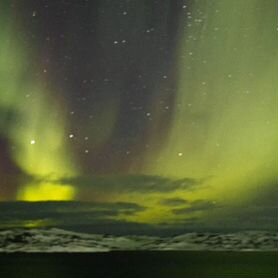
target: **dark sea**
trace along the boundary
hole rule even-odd
[[[80,278],[107,277],[111,278],[115,277],[142,278],[154,277],[167,278],[227,278],[278,278],[278,252],[245,252],[223,251],[111,251],[113,252],[95,253],[0,253],[0,278],[7,278]]]

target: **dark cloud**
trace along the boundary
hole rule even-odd
[[[264,206],[271,207],[277,206],[278,202],[278,179],[276,176],[275,178],[261,182],[259,182],[253,186],[256,188],[256,194],[254,194],[251,197],[249,202],[251,206],[255,206],[259,207]]]
[[[189,207],[187,207],[179,209],[174,209],[172,210],[174,214],[179,215],[195,212],[204,211],[209,211],[221,207],[220,205],[214,202],[206,200],[198,200],[191,202]]]
[[[278,224],[278,189],[277,178],[272,178],[274,179],[268,180],[260,181],[254,184],[254,191],[250,194],[249,198],[239,202],[238,204],[231,205],[227,205],[221,210],[217,210],[213,211],[213,219],[209,219],[211,225],[218,227],[221,225],[228,228],[239,229],[273,230],[277,230]]]
[[[14,225],[16,223],[23,224],[29,221],[38,221],[42,220],[59,225],[77,225],[95,223],[110,220],[120,215],[133,215],[144,210],[146,208],[135,203],[122,202],[108,203],[86,202],[58,202],[4,202],[0,203],[0,217],[1,221],[0,226]]]
[[[190,203],[186,200],[181,198],[166,198],[168,199],[164,199],[160,201],[160,204],[167,206],[173,207],[178,206],[184,205]]]
[[[0,229],[15,227],[34,227],[38,224],[45,227],[58,227],[70,230],[81,232],[113,234],[141,234],[164,235],[175,235],[187,232],[204,231],[228,231],[251,230],[269,230],[276,231],[278,223],[277,221],[278,206],[222,206],[204,200],[200,200],[189,203],[190,207],[174,210],[175,214],[182,217],[175,222],[166,222],[157,224],[137,223],[130,221],[119,219],[119,215],[128,216],[147,209],[135,203],[123,202],[107,203],[85,202],[0,202]],[[207,211],[210,213],[205,217],[188,216],[190,213],[196,211]],[[221,210],[215,208],[221,208]]]
[[[80,189],[81,194],[82,196],[82,189],[89,189],[94,190],[98,192],[113,193],[128,193],[132,192],[141,193],[156,193],[154,192],[166,193],[178,190],[193,190],[203,185],[203,180],[199,180],[191,178],[175,179],[168,178],[159,176],[135,175],[131,175],[127,176],[123,176],[92,177],[82,177],[64,178],[57,181],[53,181],[60,184],[71,185],[75,187]]]
[[[216,209],[209,219],[205,219],[205,221],[210,227],[226,229],[227,230],[268,230],[277,231],[278,223],[278,206],[267,206],[269,205],[259,206],[249,205],[246,203],[245,205],[231,206],[226,206],[222,209],[218,215]]]
[[[258,227],[261,227],[261,229],[266,225],[272,223],[276,223],[278,226],[278,206],[276,205],[266,205],[262,206],[250,205],[252,206],[240,207],[234,207],[229,209],[231,210],[226,213],[229,214],[229,221],[232,221],[241,223],[252,222],[257,223]]]
[[[188,207],[173,209],[172,211],[175,215],[184,216],[185,218],[175,223],[176,230],[185,228],[189,228],[194,231],[201,230],[227,231],[248,230],[277,230],[278,222],[278,206],[266,203],[257,205],[247,202],[235,205],[221,203],[221,204],[206,200],[198,200],[190,203]],[[208,213],[204,216],[189,218],[187,217],[195,212],[206,212]]]

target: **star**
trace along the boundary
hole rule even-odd
[[[33,138],[30,142],[31,146],[32,145],[36,144],[36,142]]]

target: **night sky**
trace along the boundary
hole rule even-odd
[[[262,1],[258,0],[120,0],[77,0],[52,1],[46,0],[3,0],[0,5],[0,191],[2,225],[40,226],[52,223],[68,225],[92,225],[104,220],[111,224],[127,225],[171,225],[177,227],[198,228],[226,226],[231,229],[244,222],[244,228],[276,228],[277,204],[277,82],[278,62],[277,39],[277,4],[275,0]],[[79,213],[69,220],[68,215],[77,209]],[[32,214],[32,205],[36,206],[40,213]],[[11,203],[5,201],[33,201]]]

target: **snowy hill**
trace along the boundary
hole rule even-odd
[[[0,231],[0,252],[105,252],[115,250],[208,250],[218,250],[247,251],[278,251],[278,234],[269,232],[260,232],[250,231],[226,234],[208,233],[189,233],[173,237],[132,236],[115,236],[109,235],[87,234],[72,232],[54,228],[50,229],[19,229]]]

